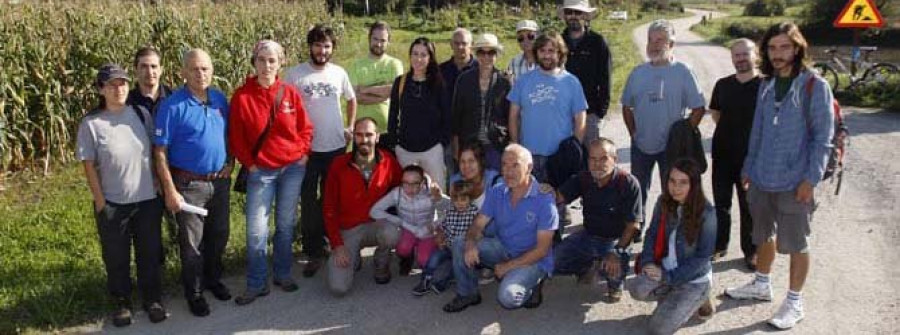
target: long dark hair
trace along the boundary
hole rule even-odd
[[[426,81],[429,87],[433,90],[442,89],[443,85],[443,79],[437,62],[435,46],[427,37],[418,37],[410,45],[408,56],[411,57],[413,48],[417,45],[421,45],[425,46],[429,55],[429,60],[426,69]],[[410,66],[409,73],[413,74],[412,63],[410,60]]]
[[[791,22],[783,22],[770,27],[762,39],[759,48],[761,58],[760,71],[764,75],[773,78],[776,74],[768,53],[768,47],[771,39],[778,35],[785,34],[793,43],[798,49],[798,53],[794,56],[791,76],[796,76],[801,70],[809,68],[810,61],[808,51],[809,47],[807,42],[800,31],[797,25]]]
[[[465,142],[460,149],[459,153],[461,154],[466,151],[471,151],[479,165],[479,174],[483,179],[485,176],[485,172],[487,168],[486,164],[487,164],[485,151],[483,145],[476,139],[472,139]]]
[[[703,223],[703,216],[707,201],[701,185],[701,176],[699,164],[691,158],[682,158],[675,161],[671,166],[666,176],[668,180],[672,171],[676,170],[688,175],[690,184],[690,189],[683,205],[683,220],[685,236],[689,245],[693,245],[696,241]],[[665,210],[669,213],[676,213],[679,205],[677,201],[673,198],[667,184],[662,188],[664,189],[662,199]]]

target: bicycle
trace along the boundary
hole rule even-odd
[[[829,59],[823,62],[817,62],[812,66],[817,70],[821,76],[827,80],[834,93],[837,92],[840,86],[840,75],[847,74],[850,81],[844,89],[850,91],[872,84],[879,85],[880,88],[889,81],[894,80],[900,76],[900,69],[895,65],[889,63],[877,62],[873,62],[869,60],[871,54],[877,52],[877,47],[871,46],[863,46],[853,51],[851,57],[841,56],[836,47],[824,50]],[[851,65],[850,69],[845,65],[844,61],[849,61]],[[855,74],[862,72],[861,77]]]

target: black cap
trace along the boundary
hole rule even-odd
[[[127,81],[130,81],[127,71],[120,66],[116,64],[105,64],[100,67],[96,80],[96,85],[100,88],[104,84],[110,80],[117,79],[123,79]]]

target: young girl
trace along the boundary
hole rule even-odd
[[[640,274],[629,284],[629,291],[636,300],[649,301],[659,301],[648,323],[649,331],[654,334],[673,334],[696,312],[703,318],[711,317],[713,310],[709,297],[712,275],[711,259],[716,239],[716,218],[714,208],[704,196],[701,185],[701,176],[697,163],[690,159],[680,159],[675,162],[669,171],[667,186],[657,202],[639,263]]]
[[[375,203],[370,212],[372,218],[378,220],[386,220],[401,227],[401,235],[396,247],[397,254],[400,259],[400,276],[407,276],[411,270],[413,252],[415,252],[417,262],[423,269],[435,247],[434,228],[439,221],[436,205],[442,200],[439,189],[435,184],[431,188],[423,168],[416,165],[409,165],[403,169],[401,185],[396,187]],[[387,210],[392,207],[396,207],[397,215],[391,214]]]
[[[441,204],[441,209],[445,209],[446,211],[440,226],[436,231],[436,237],[437,249],[432,254],[424,268],[420,282],[413,289],[413,295],[421,296],[431,291],[439,294],[445,290],[452,276],[451,247],[453,241],[465,235],[478,213],[479,208],[474,204],[472,195],[474,188],[472,183],[464,181],[456,181],[451,185],[450,192],[452,206],[446,201]]]

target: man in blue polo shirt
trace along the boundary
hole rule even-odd
[[[482,301],[478,289],[478,277],[476,266],[492,267],[500,283],[497,299],[502,307],[509,309],[538,307],[542,301],[542,280],[553,272],[552,240],[559,223],[552,190],[542,190],[534,177],[530,175],[532,167],[531,153],[521,145],[512,144],[507,146],[502,157],[502,173],[505,183],[495,186],[487,193],[484,205],[464,238],[453,243],[453,270],[456,281],[456,297],[443,308],[446,313],[459,312]],[[495,237],[483,237],[484,228],[492,220]]]
[[[569,235],[555,247],[555,274],[571,274],[578,275],[579,283],[592,284],[598,271],[607,281],[607,298],[611,303],[621,300],[623,283],[627,272],[630,255],[628,247],[634,235],[638,230],[638,223],[642,214],[640,186],[636,178],[627,172],[617,167],[617,152],[615,144],[607,138],[601,137],[590,142],[588,148],[589,152],[588,169],[570,177],[558,190],[558,198],[563,203],[569,203],[582,197],[583,207],[584,229]]]
[[[231,294],[225,285],[220,281],[223,270],[221,259],[229,236],[229,202],[230,180],[233,160],[228,154],[226,146],[226,121],[228,117],[228,107],[226,97],[219,91],[209,88],[213,75],[213,67],[209,56],[204,50],[192,49],[183,56],[182,76],[186,79],[186,84],[160,103],[155,118],[154,155],[157,172],[164,194],[167,209],[174,213],[178,228],[178,241],[180,248],[184,293],[192,313],[197,316],[209,315],[209,307],[202,294],[204,289],[210,290],[217,299],[226,301],[231,299]],[[183,210],[185,204],[201,207],[209,212],[204,216]]]

